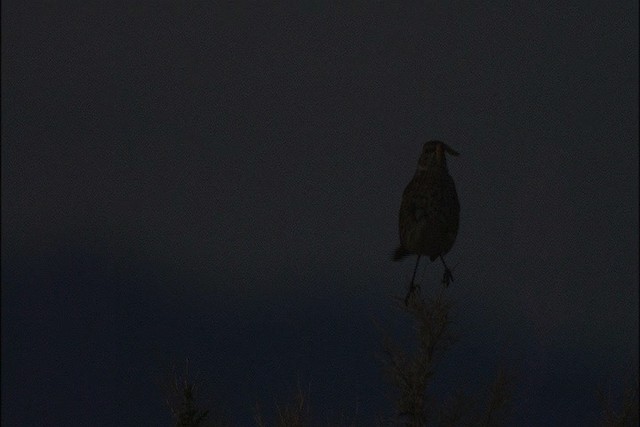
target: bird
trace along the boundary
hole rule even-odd
[[[393,261],[399,261],[410,255],[415,254],[417,258],[409,290],[405,301],[407,305],[410,297],[417,287],[414,281],[417,269],[421,256],[428,256],[432,262],[439,257],[445,268],[443,279],[445,286],[454,279],[443,258],[452,247],[456,239],[458,231],[460,206],[454,181],[448,171],[445,153],[457,157],[459,153],[440,140],[432,140],[424,143],[415,174],[403,192],[399,213],[399,228],[400,244],[393,255]]]

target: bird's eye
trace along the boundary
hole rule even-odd
[[[424,148],[423,148],[425,152],[435,152],[437,144],[433,142],[427,142],[426,144],[425,142]]]

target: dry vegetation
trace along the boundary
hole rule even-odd
[[[470,395],[460,390],[438,399],[431,387],[433,378],[437,373],[438,362],[446,358],[447,351],[455,342],[451,329],[452,302],[446,297],[446,286],[442,284],[433,297],[422,297],[419,292],[415,293],[405,302],[396,301],[399,311],[411,319],[414,326],[412,344],[403,346],[387,335],[383,340],[381,361],[389,383],[393,389],[394,401],[390,403],[388,411],[394,408],[392,415],[378,415],[377,426],[383,426],[497,426],[508,425],[513,381],[504,371],[498,371],[492,384],[488,385],[483,395]],[[204,426],[225,427],[233,425],[227,418],[203,408],[197,403],[195,382],[189,379],[187,366],[186,374],[179,375],[174,372],[170,381],[168,404],[176,427]],[[272,423],[267,423],[260,407],[256,405],[253,418],[256,426],[297,427],[316,425],[328,425],[357,426],[358,422],[350,421],[343,414],[341,421],[329,423],[313,420],[309,398],[310,391],[299,388],[290,403],[275,408]],[[610,397],[600,392],[599,399],[602,410],[602,425],[609,427],[638,426],[638,381],[626,388],[620,404],[614,405]]]

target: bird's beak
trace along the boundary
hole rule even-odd
[[[450,147],[447,145],[443,143],[442,145],[444,150],[449,154],[453,156],[459,156],[459,152],[458,152],[454,150]]]

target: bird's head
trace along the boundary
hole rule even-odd
[[[447,145],[443,142],[435,140],[425,142],[418,164],[418,170],[426,170],[438,167],[446,167],[446,162],[445,153],[455,156],[460,154]]]

